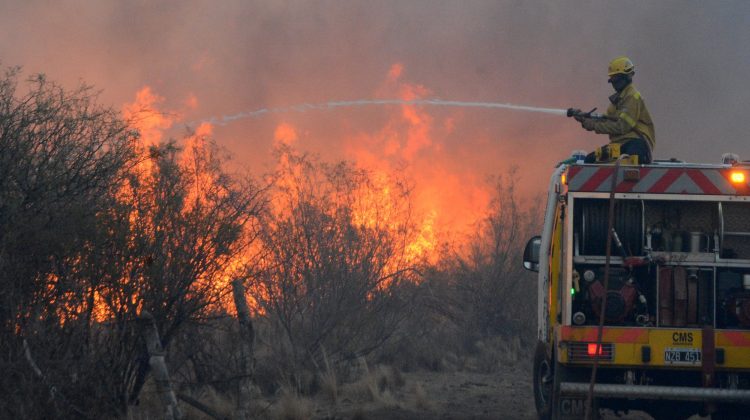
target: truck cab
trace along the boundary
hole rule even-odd
[[[644,410],[656,418],[686,418],[693,414],[714,413],[715,418],[745,418],[750,405],[750,164],[732,160],[719,164],[693,164],[672,160],[645,165],[585,164],[581,162],[559,165],[551,176],[542,234],[529,240],[524,255],[524,268],[538,272],[538,338],[534,364],[534,395],[540,419],[581,418],[589,411],[596,415],[601,407],[619,411]]]

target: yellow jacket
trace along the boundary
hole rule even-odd
[[[608,134],[612,143],[623,143],[630,139],[642,137],[648,142],[651,149],[655,147],[655,136],[654,125],[647,108],[640,94],[631,83],[620,92],[613,95],[609,98],[611,103],[608,108],[606,114],[611,119],[590,120],[583,126],[588,130],[592,130],[600,134]]]

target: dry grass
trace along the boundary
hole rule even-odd
[[[412,393],[414,397],[414,408],[420,411],[431,411],[434,405],[424,388],[420,383],[416,383],[413,388]]]
[[[337,405],[339,398],[339,390],[338,381],[335,372],[328,370],[330,371],[323,372],[319,374],[320,388],[320,393],[327,398],[327,399]]]
[[[137,405],[130,406],[126,417],[127,420],[149,420],[163,417],[165,411],[162,403],[157,393],[155,384],[153,378],[149,377],[144,385],[143,389],[139,397]],[[183,408],[182,404],[179,408]]]
[[[521,343],[518,338],[491,337],[482,340],[478,340],[473,343],[470,350],[466,351],[462,356],[455,359],[455,370],[459,371],[485,373],[491,373],[506,369],[509,366],[514,366],[523,361],[524,357]]]
[[[474,335],[463,334],[455,328],[447,328],[422,336],[414,334],[399,342],[385,347],[368,358],[332,364],[324,354],[322,362],[314,368],[294,370],[287,362],[285,347],[269,336],[267,328],[258,327],[258,344],[255,356],[258,361],[253,379],[255,387],[249,409],[252,418],[275,419],[342,418],[362,418],[384,412],[408,412],[419,416],[440,411],[445,397],[434,385],[420,380],[425,371],[449,373],[449,377],[466,373],[490,373],[503,372],[511,366],[523,365],[525,359],[520,338],[490,337],[480,338]],[[233,415],[237,409],[235,388],[227,386],[223,388],[192,388],[190,395],[223,415]],[[148,420],[162,417],[162,407],[150,381],[142,395],[140,407],[132,407],[127,420]],[[181,401],[180,406],[189,418],[208,418]],[[408,385],[402,372],[410,377]]]
[[[347,384],[342,387],[342,393],[352,400],[362,402],[368,402],[389,407],[398,407],[399,403],[396,397],[396,391],[405,385],[405,381],[400,371],[392,367],[380,365],[371,370],[365,363],[364,367],[365,373],[360,379],[352,383]]]
[[[229,395],[218,392],[213,387],[206,387],[196,393],[194,392],[191,396],[213,410],[218,414],[226,418],[229,418],[235,409],[237,405]],[[181,402],[181,407],[186,407],[185,414],[186,418],[208,418],[203,412]]]
[[[314,405],[311,399],[300,395],[295,391],[290,391],[286,388],[282,388],[281,397],[276,403],[272,412],[271,418],[275,420],[304,420],[312,418],[314,411]]]
[[[325,371],[318,373],[319,379],[320,393],[326,397],[337,406],[338,403],[339,392],[338,385],[338,380],[336,372],[331,366],[324,348],[322,348]]]

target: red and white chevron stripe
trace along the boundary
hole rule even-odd
[[[615,191],[625,193],[668,194],[730,195],[750,195],[750,170],[744,169],[746,174],[744,183],[739,184],[733,183],[730,179],[730,172],[738,170],[733,168],[655,167],[619,167],[618,181]],[[574,165],[569,168],[567,178],[568,190],[572,192],[609,192],[611,188],[611,178],[614,171],[614,166],[589,165]],[[640,171],[636,180],[625,180],[625,171]]]

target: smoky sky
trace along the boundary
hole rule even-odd
[[[597,0],[535,1],[444,0],[314,1],[4,1],[0,2],[0,60],[4,66],[22,65],[25,75],[40,72],[70,87],[82,80],[102,90],[101,102],[118,108],[134,99],[135,93],[146,85],[164,98],[163,109],[178,110],[187,121],[268,107],[388,96],[396,93],[387,86],[387,75],[394,64],[403,65],[402,82],[423,87],[427,97],[455,100],[501,102],[557,108],[606,108],[611,89],[606,80],[607,62],[618,55],[629,55],[636,64],[635,84],[645,99],[655,121],[657,136],[656,158],[678,157],[690,161],[718,162],[722,152],[733,151],[750,160],[745,114],[750,98],[750,1],[601,1]],[[508,165],[517,165],[525,187],[543,189],[552,166],[575,149],[592,149],[607,139],[582,130],[573,120],[555,116],[500,110],[429,109],[435,123],[453,127],[439,132],[444,155],[455,157],[455,166],[471,167],[480,176],[503,172]],[[251,166],[263,165],[272,146],[274,127],[285,121],[301,132],[298,146],[332,157],[346,157],[340,139],[379,131],[393,110],[368,108],[275,115],[244,120],[216,128],[213,136],[240,161]],[[184,105],[193,97],[196,107]]]

